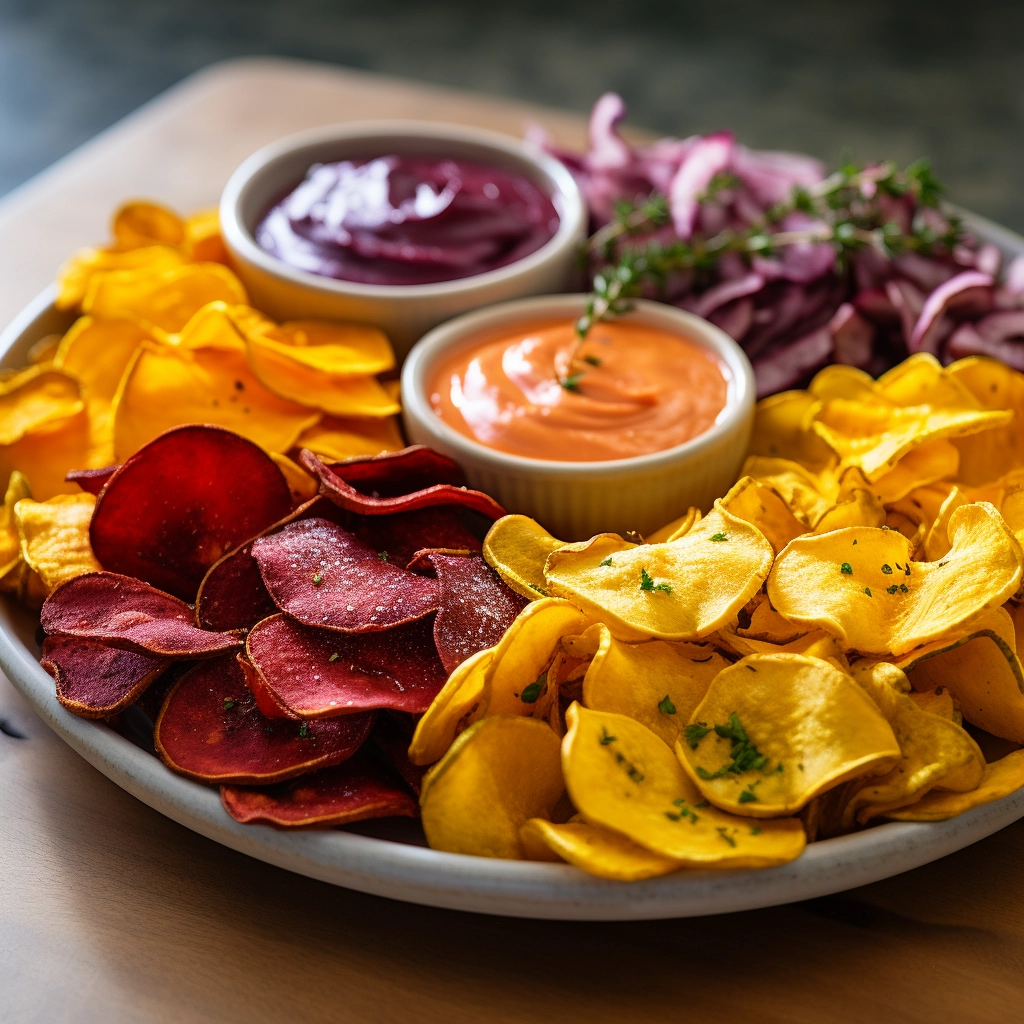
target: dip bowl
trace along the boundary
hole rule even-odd
[[[754,420],[755,385],[752,367],[740,347],[719,328],[692,314],[664,304],[641,300],[627,317],[637,323],[675,333],[713,352],[728,376],[728,395],[725,407],[710,430],[684,443],[655,453],[608,461],[580,462],[540,460],[498,451],[465,436],[440,418],[431,406],[430,389],[435,368],[441,359],[503,333],[554,320],[573,320],[584,312],[586,295],[545,296],[511,301],[462,315],[433,329],[415,345],[405,362],[401,382],[404,423],[410,442],[426,444],[458,460],[472,486],[490,494],[510,512],[530,515],[556,536],[566,541],[583,540],[603,531],[647,536],[695,506],[705,511],[734,483],[746,455]]]
[[[587,215],[584,201],[572,176],[560,162],[530,143],[494,132],[457,125],[416,121],[389,120],[358,122],[312,130],[283,138],[254,153],[231,176],[221,197],[220,214],[223,236],[236,271],[255,306],[277,320],[316,318],[361,322],[377,326],[389,335],[400,360],[427,330],[456,315],[489,304],[523,296],[561,291],[572,285],[578,247],[586,235]],[[295,268],[261,248],[255,240],[255,230],[268,210],[301,182],[312,165],[351,159],[369,159],[388,155],[448,157],[491,165],[526,176],[549,196],[559,216],[559,229],[541,248],[514,263],[470,277],[441,283],[406,285],[372,285],[334,279]]]

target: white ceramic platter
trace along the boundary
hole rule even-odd
[[[495,860],[431,851],[410,821],[369,823],[363,828],[288,833],[265,826],[237,824],[222,808],[217,790],[173,774],[156,758],[104,725],[71,715],[56,701],[52,679],[38,666],[37,616],[6,599],[0,602],[0,666],[42,719],[93,766],[132,795],[186,827],[242,853],[301,874],[360,891],[425,905],[508,916],[572,920],[632,920],[696,916],[764,907],[831,894],[899,874],[966,847],[1024,817],[1024,790],[940,824],[889,823],[847,836],[811,844],[799,859],[782,867],[757,871],[686,871],[642,882],[618,883],[592,877],[567,865]],[[48,334],[65,330],[70,318],[53,309],[51,290],[39,296],[0,337],[0,366],[23,366],[29,345]],[[1024,254],[1024,238],[970,215],[968,225],[1012,255]]]

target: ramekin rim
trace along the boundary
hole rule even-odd
[[[401,375],[402,416],[412,416],[460,457],[490,463],[493,468],[541,477],[607,478],[660,470],[675,463],[698,458],[741,429],[753,415],[756,398],[756,385],[752,366],[744,351],[729,335],[710,322],[678,307],[649,300],[635,300],[633,315],[664,317],[693,329],[686,337],[713,350],[729,367],[735,387],[730,389],[724,412],[711,428],[686,442],[661,451],[621,459],[581,462],[535,459],[499,451],[469,438],[443,421],[433,412],[427,393],[427,373],[442,352],[477,331],[500,325],[505,319],[514,320],[517,313],[539,316],[572,306],[574,315],[582,312],[587,296],[579,292],[513,299],[461,314],[433,328],[413,346],[405,361]]]
[[[256,266],[259,270],[295,286],[307,287],[329,295],[406,302],[467,294],[526,275],[563,256],[566,250],[578,245],[585,233],[587,211],[583,196],[573,176],[561,162],[530,141],[488,129],[451,123],[402,119],[373,119],[312,128],[285,136],[266,144],[243,161],[231,175],[221,195],[219,212],[224,241],[234,256]],[[267,166],[299,149],[350,139],[371,138],[376,135],[404,135],[443,142],[446,138],[488,147],[535,166],[553,186],[552,198],[560,203],[558,231],[539,249],[508,265],[458,280],[412,285],[372,285],[320,276],[291,266],[261,248],[240,216],[239,206],[248,186]]]

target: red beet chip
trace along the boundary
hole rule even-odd
[[[528,601],[512,591],[478,555],[462,556],[434,553],[428,557],[437,575],[440,598],[440,608],[434,622],[434,639],[446,672],[451,673],[458,665],[477,652],[496,645]]]
[[[239,645],[238,637],[196,628],[192,608],[178,599],[137,579],[108,572],[97,572],[76,577],[56,588],[45,601],[40,613],[40,623],[45,634],[75,637],[99,641],[109,646],[176,659],[191,659],[212,657]]]
[[[228,813],[239,822],[269,824],[279,828],[303,828],[337,826],[373,818],[400,816],[416,817],[420,814],[417,802],[389,772],[361,751],[342,764],[280,784],[256,788],[227,785],[221,786],[221,800]]]
[[[106,467],[97,469],[75,470],[69,471],[64,478],[68,482],[77,483],[83,491],[97,496],[119,467],[119,464]]]
[[[304,718],[320,718],[373,709],[388,708],[414,713],[425,712],[446,681],[446,675],[435,650],[430,621],[420,620],[383,631],[343,635],[300,625],[281,613],[260,622],[247,636],[247,654],[278,706]]]
[[[481,543],[468,527],[465,510],[455,505],[440,505],[383,516],[354,516],[350,529],[362,542],[379,553],[386,552],[389,563],[410,568],[410,562],[418,551],[429,548],[437,548],[476,551],[481,550]]]
[[[55,679],[57,698],[64,707],[75,714],[87,718],[104,718],[117,713],[135,702],[139,697],[170,665],[170,660],[152,655],[111,647],[88,639],[52,636],[45,639],[42,648],[41,666]]]
[[[270,457],[251,441],[223,428],[205,425],[188,425],[167,430],[133,455],[113,474],[100,495],[91,521],[90,538],[95,556],[106,569],[142,579],[185,600],[193,600],[208,568],[226,553],[287,515],[292,507],[290,491],[283,474]]]
[[[454,460],[426,446],[413,445],[397,452],[386,452],[370,457],[354,458],[328,465],[336,476],[363,494],[375,497],[392,497],[406,494],[439,484],[447,484],[460,487],[466,484],[465,474]]]
[[[189,671],[169,692],[155,724],[154,746],[161,759],[174,771],[207,782],[259,785],[281,781],[344,761],[355,753],[367,738],[373,726],[374,713],[347,715],[324,721],[309,722],[267,718],[258,710],[237,660],[232,655],[204,662]]]
[[[319,517],[294,522],[254,542],[252,550],[267,589],[278,607],[303,624],[347,632],[367,632],[387,629],[425,616],[438,608],[438,583],[392,565],[337,524]]]
[[[259,710],[264,716],[271,719],[288,718],[297,721],[302,717],[283,704],[254,665],[243,655],[243,654],[239,654],[235,657],[243,673],[246,685],[252,695]]]
[[[489,496],[481,492],[447,483],[437,484],[415,491],[391,497],[378,497],[362,493],[311,452],[305,449],[301,452],[300,460],[306,469],[319,478],[322,494],[339,506],[351,512],[366,515],[381,515],[439,505],[455,505],[474,510],[493,520],[500,518],[506,514],[504,509]],[[342,473],[349,464],[341,463]]]
[[[416,551],[406,567],[410,571],[435,578],[437,578],[437,572],[432,560],[433,555],[443,555],[463,557],[472,555],[474,551],[467,549],[445,548],[427,548]]]

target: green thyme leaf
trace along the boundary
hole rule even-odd
[[[684,730],[684,737],[691,749],[696,749],[701,740],[712,730],[704,722],[698,722],[686,726]]]
[[[713,542],[722,542],[728,540],[728,535],[724,533],[719,532],[711,536],[710,540]]]
[[[599,567],[612,567],[612,557],[608,556],[603,560],[599,563]]]
[[[579,392],[579,384],[583,376],[582,372],[579,373],[573,374],[560,378],[558,382],[563,389],[572,392]]]
[[[666,695],[658,704],[659,711],[665,714],[672,715],[676,715],[676,708],[669,695]]]
[[[617,737],[608,733],[605,727],[602,725],[602,735],[600,738],[600,744],[606,746],[616,741]]]
[[[841,573],[846,574],[852,574],[853,572],[852,566],[849,564],[851,563],[843,562],[840,568]]]
[[[520,696],[520,700],[524,703],[531,704],[535,703],[545,688],[547,683],[547,671],[543,671],[535,681],[524,688]]]
[[[228,697],[223,699],[223,710],[226,711],[230,710],[236,706],[236,702],[234,698]]]
[[[738,801],[740,804],[744,804],[757,801],[757,796],[749,790],[744,790],[739,794]]]

